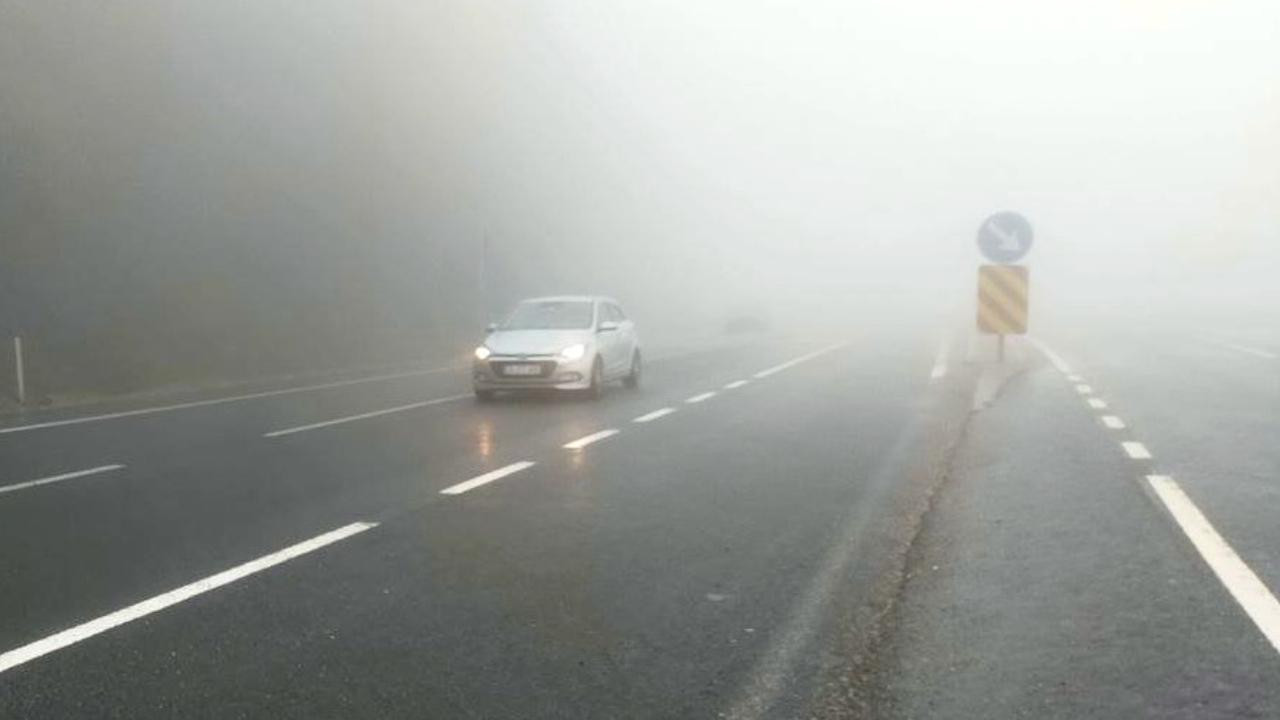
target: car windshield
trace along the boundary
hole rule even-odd
[[[588,301],[536,301],[520,303],[501,327],[502,330],[566,329],[588,329],[592,322],[592,304]]]

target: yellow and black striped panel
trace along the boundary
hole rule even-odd
[[[1029,308],[1029,275],[1027,266],[1003,265],[984,265],[979,268],[978,291],[978,329],[982,333],[1004,335],[1021,335],[1027,333]]]

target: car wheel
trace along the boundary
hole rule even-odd
[[[586,391],[586,396],[592,400],[598,400],[603,397],[605,384],[602,361],[597,357],[592,366],[591,375],[591,381],[590,385]]]
[[[640,352],[637,350],[632,357],[630,373],[626,377],[623,382],[626,387],[632,389],[637,389],[640,385],[642,374],[642,364]]]
[[[475,389],[474,392],[475,397],[478,402],[484,403],[492,401],[495,397],[495,391],[489,390]]]

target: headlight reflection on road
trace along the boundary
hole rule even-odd
[[[487,421],[479,421],[475,428],[475,446],[477,454],[483,459],[488,459],[492,456],[494,447],[493,429],[491,424]]]
[[[593,490],[589,475],[586,471],[586,463],[587,453],[583,450],[571,450],[566,453],[567,469],[557,486],[562,495],[563,507],[577,511],[586,510],[593,506]],[[586,434],[590,429],[585,426],[575,426],[566,431],[567,436],[576,437]]]
[[[587,511],[596,507],[598,490],[592,478],[585,468],[586,458],[586,453],[580,452],[571,452],[569,456],[569,469],[565,476],[565,481],[562,485],[563,497],[562,503],[565,508],[572,511]]]

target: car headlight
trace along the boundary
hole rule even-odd
[[[474,352],[476,359],[480,360],[484,360],[490,357],[492,353],[487,347],[482,345],[476,348]]]
[[[562,350],[560,354],[563,359],[568,360],[576,360],[580,359],[585,355],[586,347],[584,344],[579,343],[567,347]]]

